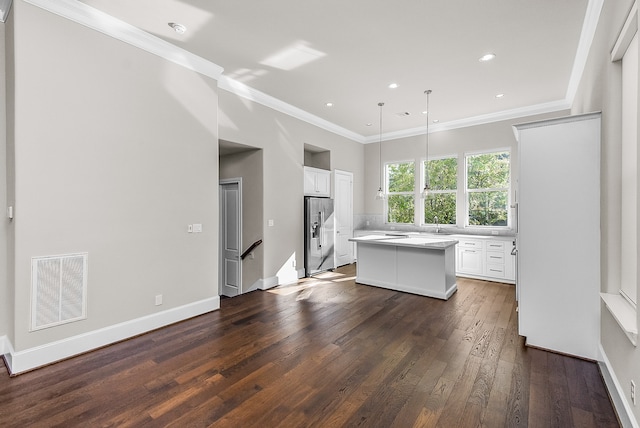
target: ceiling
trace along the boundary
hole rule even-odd
[[[424,91],[431,88],[429,121],[434,129],[458,126],[569,108],[572,96],[571,91],[581,74],[581,51],[585,56],[590,38],[584,35],[589,17],[589,0],[384,0],[276,0],[272,1],[224,0],[80,0],[84,3],[204,58],[224,68],[224,76],[240,82],[356,135],[362,142],[377,141],[379,133],[379,102],[383,102],[383,132],[388,136],[424,132],[426,102]],[[182,24],[188,30],[180,35],[169,26],[170,22]],[[482,63],[478,58],[487,53],[495,53],[495,60]],[[398,89],[388,89],[389,83],[398,83]]]

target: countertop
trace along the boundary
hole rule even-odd
[[[421,236],[417,234],[409,236],[395,236],[381,235],[368,235],[355,238],[350,238],[349,241],[356,242],[366,242],[377,245],[400,246],[417,248],[438,249],[445,249],[454,246],[458,243],[458,240],[442,236],[435,237],[429,236]]]
[[[438,233],[430,232],[417,232],[411,231],[389,230],[359,229],[354,230],[354,235],[370,236],[395,237],[422,237],[453,240],[466,239],[495,240],[511,241],[515,238],[515,234],[488,235],[472,234],[464,234],[457,231],[453,233],[445,232]]]

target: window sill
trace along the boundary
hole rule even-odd
[[[638,337],[636,310],[625,298],[618,294],[600,293],[601,298],[609,311],[625,333],[633,345],[637,347],[637,335]]]

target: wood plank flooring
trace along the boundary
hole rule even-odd
[[[352,427],[615,427],[619,426],[596,364],[526,347],[518,335],[513,286],[459,278],[458,291],[448,302],[356,284],[354,265],[333,272],[268,291],[258,291],[221,301],[221,309],[117,344],[10,379],[4,367],[0,370],[0,427],[148,426],[197,427]]]

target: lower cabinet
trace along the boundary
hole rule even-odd
[[[511,255],[512,243],[512,238],[499,239],[484,237],[477,237],[471,238],[461,235],[454,236],[459,242],[457,246],[456,275],[464,277],[483,279],[494,281],[510,283],[515,283],[515,256]]]
[[[471,274],[482,275],[484,263],[483,258],[483,251],[479,249],[459,248],[458,253],[457,273],[461,272]]]
[[[514,284],[516,279],[516,257],[511,254],[514,237],[503,237],[471,235],[451,235],[446,238],[452,238],[459,241],[456,246],[455,259],[455,272],[457,276]],[[385,235],[385,231],[359,230],[354,230],[354,238],[368,235]],[[357,252],[354,244],[354,259],[357,259]]]

